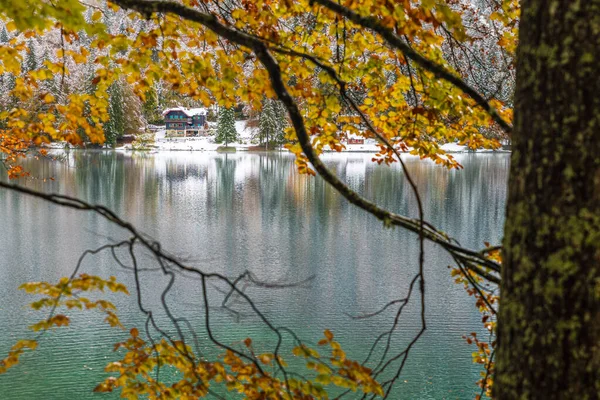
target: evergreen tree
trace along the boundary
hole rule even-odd
[[[217,115],[214,108],[212,107],[211,106],[208,110],[206,120],[210,122],[216,122],[217,120]]]
[[[40,83],[40,87],[43,92],[47,92],[53,95],[56,99],[60,99],[61,95],[60,88],[60,84],[61,76],[56,75],[51,79],[45,80]],[[46,48],[40,61],[40,65],[44,65],[44,61],[52,61],[50,55],[49,50]]]
[[[119,81],[115,81],[108,89],[109,99],[109,106],[108,110],[109,116],[109,120],[104,125],[105,140],[108,145],[115,146],[117,138],[121,137],[123,134],[125,126],[125,114],[123,104],[123,91]]]
[[[152,50],[151,57],[152,62],[157,63],[158,63],[160,58],[159,57],[159,50],[156,48],[155,48]]]
[[[93,94],[96,90],[96,86],[94,83],[94,79],[96,75],[96,66],[93,61],[96,57],[96,50],[94,49],[90,52],[90,56],[84,68],[84,76],[85,86],[83,89],[86,93]]]
[[[285,130],[288,126],[287,113],[285,107],[281,101],[277,100],[273,100],[273,106],[275,118],[276,126],[276,130],[273,139],[277,144],[282,144],[285,140]]]
[[[156,124],[161,123],[163,119],[159,105],[157,90],[153,87],[146,93],[146,99],[143,104],[142,108],[143,116],[148,123],[152,124]]]
[[[284,140],[284,130],[287,123],[284,106],[279,101],[272,99],[265,99],[263,102],[263,109],[259,116],[259,134],[260,142],[265,144],[268,148],[269,143],[273,143],[281,144]]]
[[[264,99],[263,104],[262,111],[259,116],[259,134],[261,145],[263,142],[268,149],[269,140],[274,138],[276,133],[277,127],[275,112],[273,105],[273,102],[269,99]]]
[[[31,71],[38,69],[37,57],[35,53],[35,48],[32,40],[27,40],[27,51],[25,54],[25,59],[22,65],[22,69],[24,74]]]
[[[8,43],[9,39],[8,31],[7,30],[5,26],[4,25],[0,31],[0,43],[5,44],[3,43]]]
[[[217,133],[216,138],[216,142],[219,143],[225,142],[226,147],[230,142],[234,142],[238,139],[235,125],[235,112],[233,108],[227,108],[223,107],[219,109]]]
[[[23,61],[22,68],[24,74],[30,71],[38,69],[37,57],[35,53],[35,49],[32,40],[28,40],[27,45],[27,49],[24,62]]]
[[[146,119],[143,112],[143,104],[139,97],[134,92],[133,87],[123,80],[121,82],[122,109],[123,121],[123,128],[122,132],[125,134],[132,134],[137,135],[146,126]]]
[[[18,102],[15,96],[11,95],[10,92],[15,88],[16,84],[16,76],[11,73],[3,74],[3,78],[1,83],[2,85],[0,88],[0,98],[4,109],[9,110],[16,106]]]
[[[8,32],[5,26],[4,25],[0,31],[0,44],[3,44],[8,43],[9,39]],[[5,74],[0,74],[0,87],[4,92],[4,88],[3,86],[5,82]],[[3,99],[0,99],[0,104],[2,100]]]

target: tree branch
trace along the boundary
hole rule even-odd
[[[331,0],[310,0],[314,3],[317,3],[361,26],[377,33],[383,37],[392,47],[397,49],[424,69],[432,73],[437,77],[446,81],[454,85],[472,98],[480,107],[484,109],[497,124],[509,135],[512,131],[512,125],[503,119],[492,105],[476,90],[459,77],[450,72],[443,66],[423,56],[409,46],[397,35],[392,30],[381,25],[376,17],[366,17],[362,16],[340,4]]]

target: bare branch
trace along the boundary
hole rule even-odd
[[[404,55],[412,60],[426,70],[432,73],[437,77],[446,81],[454,85],[472,98],[479,106],[483,108],[504,131],[509,134],[512,132],[512,126],[500,116],[495,108],[476,90],[469,85],[463,80],[449,71],[443,66],[423,56],[409,46],[398,36],[390,29],[383,26],[379,22],[375,17],[364,17],[334,1],[330,0],[312,0],[313,3],[317,3],[346,18],[351,21],[368,29],[372,30],[380,35],[393,47],[401,51]]]

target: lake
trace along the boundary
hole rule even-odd
[[[247,288],[247,292],[275,325],[290,327],[309,343],[318,342],[326,328],[332,330],[351,359],[363,360],[376,336],[390,327],[394,312],[390,310],[374,318],[355,320],[349,316],[376,311],[391,300],[404,297],[418,265],[418,236],[399,229],[386,229],[380,221],[351,205],[320,179],[297,174],[292,156],[285,153],[257,154],[248,153],[224,154],[195,152],[127,153],[108,151],[71,151],[59,161],[28,160],[23,165],[39,179],[27,181],[27,187],[70,195],[107,206],[194,267],[235,277],[248,269],[260,280],[277,283],[296,282],[315,276],[310,282],[291,288]],[[109,242],[129,238],[124,231],[93,214],[64,208],[0,189],[0,249],[0,354],[2,359],[17,338],[32,338],[26,327],[44,317],[26,306],[33,299],[16,288],[25,281],[54,281],[71,274],[82,252]],[[471,363],[473,348],[464,342],[462,335],[483,330],[473,299],[449,276],[450,257],[434,245],[427,244],[425,265],[427,330],[412,351],[392,399],[470,399],[476,394],[480,368]],[[498,245],[502,237],[509,163],[509,154],[456,154],[465,170],[449,171],[409,155],[404,159],[420,190],[423,199],[426,219],[471,249],[482,249],[485,241]],[[36,351],[23,356],[21,364],[0,377],[0,396],[4,399],[79,399],[118,398],[118,394],[92,394],[93,387],[106,376],[102,367],[120,356],[112,352],[112,343],[126,337],[126,333],[107,327],[99,313],[74,314],[72,326],[44,334]],[[322,157],[333,170],[357,192],[396,213],[417,217],[416,201],[398,165],[387,167],[371,163],[371,154],[327,154]],[[209,286],[215,333],[223,343],[239,347],[242,339],[250,337],[267,350],[274,337],[243,304],[235,303],[240,316],[217,307],[223,299],[222,286]],[[174,312],[191,320],[203,351],[211,351],[203,325],[200,281],[182,275],[166,298]],[[147,307],[155,310],[166,331],[173,331],[159,305],[159,296],[167,282],[158,272],[143,273],[143,298]],[[119,268],[107,253],[85,259],[82,272],[104,276],[113,275],[133,289],[131,272]],[[396,350],[404,346],[419,330],[419,309],[416,295],[403,314],[392,344]],[[139,312],[134,296],[112,296],[125,327],[142,326],[145,317]],[[144,265],[155,267],[152,260],[140,253]],[[282,353],[286,360],[294,359],[290,352]]]

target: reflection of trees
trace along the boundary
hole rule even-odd
[[[62,179],[52,184],[52,191],[86,195],[93,202],[113,205],[134,204],[136,208],[127,208],[123,212],[134,220],[142,217],[154,236],[175,238],[166,248],[180,248],[201,258],[216,257],[207,268],[215,268],[230,276],[235,276],[251,265],[260,279],[277,282],[299,280],[315,272],[319,278],[307,289],[291,289],[281,294],[256,290],[251,293],[259,305],[279,322],[305,330],[307,337],[317,335],[320,329],[328,327],[338,331],[349,329],[352,335],[340,338],[353,345],[352,354],[363,355],[356,338],[371,337],[383,321],[354,322],[342,317],[348,312],[354,314],[372,310],[395,297],[399,289],[406,289],[407,283],[399,272],[414,269],[415,245],[414,236],[398,230],[382,230],[381,223],[344,201],[318,178],[307,178],[296,173],[292,158],[285,154],[277,155],[237,154],[233,155],[165,153],[142,157],[95,152],[67,167],[62,164],[33,164],[28,168],[35,172],[36,165]],[[423,199],[432,222],[453,234],[465,245],[475,246],[499,233],[502,217],[488,210],[490,201],[501,206],[506,176],[505,163],[509,157],[474,155],[460,161],[467,167],[462,172],[448,172],[429,163],[408,159],[407,165],[423,191]],[[375,199],[393,209],[414,211],[415,204],[409,193],[403,193],[404,179],[397,167],[375,169],[365,156],[337,155],[326,159],[330,166],[364,196]],[[476,318],[464,304],[464,300],[446,278],[445,267],[450,261],[433,249],[428,249],[428,262],[442,277],[430,280],[428,308],[433,315],[448,315],[443,324],[463,327],[468,320]],[[448,350],[434,347],[423,353],[415,353],[413,361],[428,367],[444,359],[455,359],[452,365],[469,365],[469,358],[451,346]],[[172,289],[176,298],[195,299],[201,294],[195,281],[190,285],[185,279]],[[481,217],[490,218],[489,225],[477,230],[467,226],[453,227],[464,219]],[[225,322],[219,322],[226,342],[241,330],[225,323],[231,319],[224,318]],[[409,309],[403,329],[413,332],[414,310]],[[188,302],[176,309],[182,315],[191,314]],[[432,333],[443,331],[447,326],[437,328],[432,320]],[[97,182],[99,186],[92,191],[87,187]],[[101,182],[103,176],[110,176],[110,182]],[[163,282],[152,275],[151,283]],[[120,186],[122,190],[109,192],[115,186]],[[59,225],[51,229],[65,230]]]
[[[235,175],[237,163],[237,159],[226,154],[221,157],[214,158],[214,162],[216,167],[216,176],[214,179],[214,191],[212,192],[207,205],[211,208],[218,211],[221,216],[226,216],[226,221],[232,225],[236,208],[235,203],[236,188],[235,187]]]
[[[112,204],[118,212],[124,208],[136,209],[138,214],[155,216],[160,212],[171,214],[183,211],[173,208],[178,196],[193,195],[193,202],[188,208],[201,208],[214,218],[221,218],[223,224],[243,221],[252,224],[251,219],[262,219],[255,229],[268,227],[280,213],[285,213],[295,226],[304,226],[316,217],[325,225],[343,225],[342,215],[355,209],[347,206],[336,192],[328,189],[319,178],[309,178],[295,172],[292,157],[288,154],[199,155],[192,157],[187,155],[166,153],[154,155],[99,151],[72,151],[68,162],[24,160],[24,166],[38,177],[60,177],[60,190],[58,182],[30,181],[29,185],[36,188],[63,192],[104,204]],[[471,154],[459,159],[466,167],[460,171],[447,171],[430,163],[411,158],[407,158],[407,165],[416,182],[423,190],[423,198],[426,211],[441,229],[459,235],[470,232],[468,246],[481,247],[478,237],[493,241],[498,237],[489,237],[502,220],[508,157],[495,155]],[[356,190],[367,198],[375,199],[385,207],[401,213],[416,214],[416,204],[397,166],[378,168],[369,161],[369,155],[326,156],[326,163]],[[465,226],[476,219],[478,224]]]

